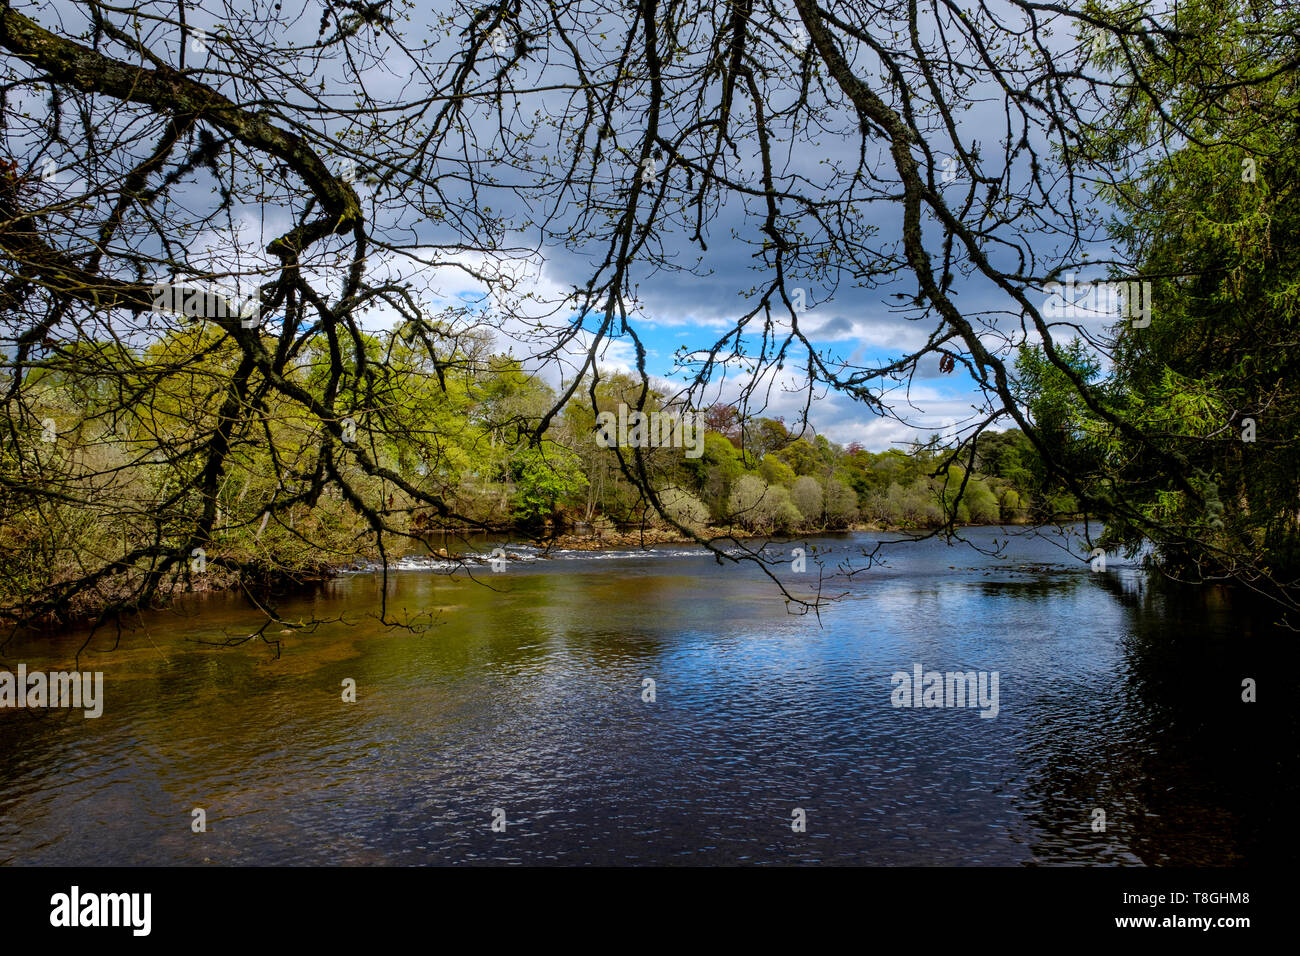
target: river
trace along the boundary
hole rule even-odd
[[[92,720],[72,710],[0,709],[0,864],[445,864],[449,863],[1007,865],[1033,864],[1238,865],[1257,860],[1288,808],[1276,775],[1283,758],[1268,740],[1291,739],[1242,699],[1242,681],[1294,670],[1294,640],[1273,631],[1265,608],[1246,611],[1218,589],[1157,587],[1115,555],[1096,573],[1055,538],[981,527],[966,536],[996,556],[937,539],[885,549],[886,564],[823,583],[835,600],[816,614],[793,614],[776,586],[755,567],[729,565],[681,544],[642,551],[538,554],[520,547],[501,573],[450,574],[439,562],[410,562],[388,575],[386,612],[406,628],[379,622],[382,576],[350,573],[281,603],[284,618],[322,621],[311,629],[235,645],[216,646],[257,626],[258,613],[234,595],[206,595],[147,617],[139,629],[96,633],[79,657],[81,669],[104,672],[103,716]],[[924,671],[997,673],[996,715],[991,706],[899,707],[895,676],[919,667]],[[11,640],[0,654],[3,668],[71,669],[86,631]],[[827,569],[892,535],[857,533],[812,540]],[[812,560],[801,575],[780,564],[779,579],[805,592],[818,573]]]

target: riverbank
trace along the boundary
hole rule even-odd
[[[427,555],[447,561],[478,565],[488,562],[493,548],[524,544],[538,548],[542,555],[557,551],[626,551],[665,545],[693,545],[697,542],[674,529],[646,527],[620,530],[612,527],[585,526],[591,530],[542,534],[503,530],[488,535],[477,529],[446,530],[438,539],[426,535],[422,540]],[[377,568],[380,558],[378,551],[359,554],[346,561],[309,560],[293,567],[263,565],[243,579],[210,554],[202,573],[177,574],[159,586],[147,608],[123,608],[123,614],[167,607],[181,595],[243,591],[263,597],[271,595],[286,596],[301,588],[314,586],[345,573]],[[121,582],[117,587],[103,586],[94,594],[75,594],[60,610],[35,618],[9,621],[13,627],[43,631],[101,623],[102,612],[130,592]],[[784,534],[755,534],[735,527],[708,526],[700,530],[705,540],[742,542],[803,539],[856,532],[922,535],[935,531],[931,528],[907,528],[860,522],[845,528]],[[419,551],[387,552],[390,563],[417,557]],[[507,550],[505,560],[520,560],[520,556]],[[989,527],[967,523],[958,529]]]
[[[559,550],[596,551],[632,549],[671,544],[695,544],[695,540],[673,529],[641,528],[622,530],[599,528],[588,532],[568,531],[548,536],[520,536],[517,542],[534,545],[544,551]],[[761,540],[793,540],[859,532],[915,535],[922,536],[937,530],[932,528],[897,527],[874,523],[858,523],[842,528],[784,534],[755,534],[735,527],[709,526],[701,529],[701,536],[708,540],[756,541]],[[483,557],[479,548],[456,550],[430,545],[430,553],[441,558],[452,560],[462,557]],[[1009,525],[1028,526],[1028,522],[1000,522],[994,525],[976,524],[957,525],[958,530]],[[508,531],[502,535],[509,538]]]

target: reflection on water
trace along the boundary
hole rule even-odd
[[[1294,689],[1294,642],[1216,593],[1157,590],[1117,561],[1102,575],[1043,538],[1014,538],[1000,559],[935,541],[887,551],[888,564],[826,585],[846,597],[817,616],[790,615],[778,590],[754,568],[728,566],[679,546],[617,556],[563,553],[469,580],[428,567],[389,575],[389,617],[437,622],[431,628],[386,628],[376,621],[382,579],[370,573],[343,577],[281,606],[286,619],[336,619],[308,633],[278,634],[280,657],[261,639],[231,648],[211,645],[256,627],[257,615],[230,596],[207,597],[180,611],[153,615],[142,630],[94,637],[80,667],[105,672],[105,713],[98,721],[60,711],[0,710],[0,863],[526,863],[1235,864],[1252,862],[1280,829],[1295,725],[1265,727],[1259,706],[1241,702],[1241,679],[1259,677],[1279,699]],[[973,709],[894,709],[890,675],[919,663],[927,670],[1000,672],[999,715],[990,721]],[[8,668],[70,669],[85,633],[8,644],[0,660]],[[819,541],[829,566],[876,538],[857,534]],[[191,833],[191,810],[206,809],[208,832]],[[793,808],[807,811],[807,833],[791,832]],[[344,679],[356,680],[358,702],[342,702]],[[505,810],[506,832],[492,832],[493,809]],[[642,701],[643,679],[655,680],[655,701]],[[1106,831],[1093,831],[1096,809],[1106,812]],[[970,536],[986,545],[998,532],[981,529]]]

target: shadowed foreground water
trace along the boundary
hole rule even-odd
[[[1241,696],[1242,678],[1254,676],[1278,695],[1294,690],[1294,644],[1212,589],[1154,589],[1137,570],[1113,559],[1100,575],[1044,538],[1014,538],[1002,559],[935,541],[889,550],[889,564],[826,586],[847,596],[817,617],[790,615],[778,590],[754,568],[727,566],[685,547],[516,561],[477,583],[424,566],[389,576],[390,616],[438,615],[424,631],[385,628],[376,620],[382,581],[376,574],[352,574],[281,606],[284,616],[345,619],[285,637],[280,658],[261,640],[230,649],[198,643],[247,634],[258,616],[227,595],[150,616],[145,630],[94,636],[80,667],[104,672],[105,714],[0,710],[0,862],[12,864],[360,864],[527,863],[1184,864],[1238,865],[1256,860],[1276,833],[1287,800],[1279,770],[1294,763],[1294,724],[1271,728]],[[892,673],[924,669],[999,672],[999,714],[987,720],[975,709],[904,709],[891,706]],[[0,666],[69,670],[86,632],[8,644]],[[880,536],[821,538],[831,566]],[[191,810],[205,808],[208,832],[191,832]],[[807,833],[791,832],[793,809],[806,811]],[[977,528],[968,535],[987,546],[1001,531]],[[342,682],[356,680],[358,702],[342,702]],[[505,810],[506,832],[492,832],[493,809]],[[643,679],[655,681],[655,702],[643,702]],[[810,574],[782,576],[796,588],[817,575]],[[1105,810],[1106,831],[1094,831],[1095,809]]]

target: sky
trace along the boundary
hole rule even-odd
[[[557,360],[539,360],[539,339],[549,344],[574,318],[573,311],[539,307],[538,301],[554,303],[588,280],[604,247],[561,248],[528,229],[503,234],[501,246],[528,251],[516,261],[445,247],[449,234],[424,218],[412,196],[355,183],[379,233],[403,244],[400,253],[373,250],[368,257],[369,279],[397,278],[414,284],[427,306],[464,309],[468,320],[492,328],[502,351],[508,350],[554,387],[572,379],[575,361],[591,345],[591,320]],[[753,205],[731,200],[712,212],[706,225],[707,254],[680,228],[662,228],[658,237],[665,254],[687,267],[701,257],[701,272],[645,270],[634,276],[638,308],[632,321],[647,354],[646,369],[669,395],[680,386],[679,353],[704,353],[749,307],[745,292],[769,275],[755,265],[755,241],[760,238]],[[868,406],[822,387],[810,389],[798,356],[763,380],[762,398],[749,411],[797,423],[809,402],[811,427],[833,441],[879,450],[952,430],[983,416],[988,404],[962,368],[945,375],[933,353],[888,394],[907,422],[879,417]],[[801,289],[808,307],[797,319],[817,350],[857,366],[886,362],[923,344],[934,324],[898,307],[899,299],[916,293],[915,278],[904,269],[866,290],[844,280],[834,290],[809,278],[789,280],[787,287]],[[319,68],[322,96],[343,108],[359,87],[379,104],[410,103],[427,91],[411,61],[380,40],[350,77],[339,63]],[[185,240],[193,262],[228,263],[237,247],[242,264],[255,267],[265,241],[292,226],[291,204],[237,208],[227,223],[210,224]],[[856,136],[845,134],[846,115],[776,156],[778,172],[796,181],[823,182],[831,165],[855,168],[861,160]],[[1018,306],[989,284],[959,274],[954,284],[955,299],[966,316],[989,326],[984,343],[1006,354],[1006,335],[1020,341]],[[450,57],[462,43],[471,5],[432,0],[406,8],[405,36],[429,44],[428,55]],[[990,90],[973,89],[956,121],[959,140],[992,158],[985,171],[1001,172],[1000,137],[1006,134],[1002,100]],[[251,30],[278,5],[258,0],[190,5],[186,22],[219,37],[222,30]],[[317,35],[322,8],[316,0],[284,0],[278,7],[288,23],[274,28],[276,44],[309,45]],[[525,217],[537,180],[500,166],[498,184],[484,190],[487,201],[509,219]],[[219,41],[187,50],[187,65],[226,72],[206,76],[234,96],[240,90],[237,70],[232,69]],[[85,11],[63,0],[18,8],[51,28],[60,20],[75,33]],[[1016,231],[1014,224],[1004,239],[1041,258],[1040,273],[1061,264],[1053,239]],[[734,401],[752,373],[745,363],[729,363],[707,396],[708,401]],[[603,371],[630,371],[636,362],[631,340],[623,335],[604,342],[598,361]],[[898,234],[898,210],[893,203],[864,203],[861,225],[875,226],[886,243]],[[181,38],[176,30],[154,24],[148,38],[154,54],[176,63]],[[513,277],[509,292],[491,296],[463,268],[503,270]],[[321,126],[319,118],[296,106],[289,85],[273,120]],[[556,79],[554,62],[543,71],[536,56],[512,75],[520,88]],[[526,95],[516,105],[559,113],[568,94],[551,91]],[[629,148],[635,149],[644,119],[633,111],[612,119]],[[211,202],[211,184],[199,177],[184,187],[196,206]],[[379,309],[365,317],[367,328],[392,328],[400,318],[394,310]],[[753,142],[741,141],[733,173],[755,169]],[[312,277],[328,289],[340,288],[340,271],[324,263]],[[1063,56],[1072,55],[1077,38],[1067,29],[1055,38]],[[1096,334],[1117,316],[1099,315],[1077,322]],[[875,169],[887,160],[879,143],[870,144],[865,162]],[[961,196],[968,184],[961,173],[943,187],[947,195]],[[668,132],[694,120],[688,113],[660,120]],[[932,137],[936,158],[950,154],[952,141]],[[174,15],[174,3],[142,4],[166,17]],[[942,240],[932,223],[926,235],[933,256]],[[59,187],[73,194],[80,187],[71,171]],[[1102,259],[1110,248],[1103,238],[1091,244]],[[74,171],[76,157],[60,157],[60,165]],[[483,127],[484,144],[492,145],[490,127]],[[537,148],[560,151],[542,138]],[[870,63],[856,68],[868,77]]]

